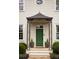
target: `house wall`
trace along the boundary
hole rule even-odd
[[[29,17],[34,15],[40,12],[41,13],[47,16],[52,17],[53,17],[52,22],[52,34],[53,32],[52,36],[53,40],[52,38],[53,42],[56,41],[56,25],[59,24],[59,13],[56,9],[56,0],[43,0],[43,4],[39,5],[36,4],[36,0],[24,0],[24,10],[19,12],[19,24],[23,24],[23,40],[20,40],[20,42],[27,42],[27,21],[26,17]],[[33,31],[32,30],[32,32],[33,32]],[[47,36],[47,35],[46,34],[46,36]]]

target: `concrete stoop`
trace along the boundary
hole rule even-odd
[[[29,55],[49,55],[50,51],[29,51]]]
[[[29,55],[29,59],[50,59],[50,52],[52,51],[28,51]]]
[[[39,49],[35,48],[37,49],[32,49],[26,52],[29,54],[29,59],[50,59],[50,54],[52,51],[45,49]]]
[[[33,48],[29,50],[26,50],[26,54],[27,53],[31,55],[50,55],[48,54],[53,52],[47,48]]]

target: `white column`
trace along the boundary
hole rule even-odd
[[[27,40],[28,50],[30,50],[30,23],[27,22]]]
[[[48,25],[49,25],[49,29],[48,27],[49,31],[49,51],[50,49],[50,21]]]
[[[49,25],[49,39],[50,45],[49,43],[50,47],[49,45],[49,50],[51,50],[52,44],[52,22],[50,20]]]
[[[52,47],[52,22],[50,22],[50,50]]]
[[[27,40],[26,38],[27,42],[27,49],[29,47],[28,42],[28,21],[27,23]]]

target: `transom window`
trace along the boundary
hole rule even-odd
[[[56,0],[56,10],[59,10],[59,0]]]
[[[36,29],[43,29],[43,25],[38,25],[37,24]]]
[[[59,25],[56,25],[56,39],[59,39]]]
[[[23,3],[24,5],[23,0],[19,0],[19,10],[22,11],[23,11]]]
[[[19,39],[23,39],[23,25],[19,25]]]

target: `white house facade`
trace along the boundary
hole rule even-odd
[[[30,47],[30,42],[33,41],[34,43],[34,48],[39,47],[39,46],[45,48],[45,42],[48,41],[49,43],[49,47],[51,50],[51,45],[54,43],[52,42],[59,41],[59,0],[19,0],[19,41],[21,42],[25,42],[28,46],[28,50]]]

